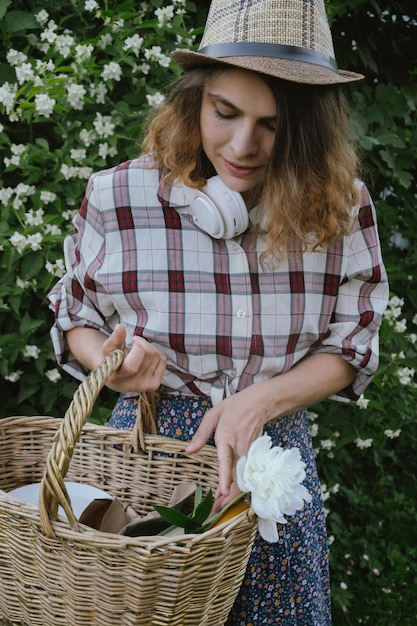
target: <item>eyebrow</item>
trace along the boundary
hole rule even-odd
[[[215,93],[207,92],[207,95],[213,100],[235,111],[240,113],[241,111],[236,105],[229,101],[221,95]],[[277,117],[277,114],[274,115],[261,117],[260,120],[269,122],[276,121]]]

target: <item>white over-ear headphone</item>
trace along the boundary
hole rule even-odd
[[[232,238],[242,233],[247,229],[249,222],[247,207],[240,193],[230,190],[224,183],[218,175],[207,180],[206,186],[201,189],[194,189],[184,185],[184,190],[190,205],[191,212],[195,223],[199,228],[213,237],[219,239],[221,238],[228,239]]]

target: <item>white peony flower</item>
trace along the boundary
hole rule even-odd
[[[251,492],[251,501],[253,509],[259,519],[259,532],[264,539],[271,542],[278,542],[277,522],[284,524],[288,522],[283,515],[292,515],[304,506],[304,502],[311,502],[311,496],[301,483],[305,477],[305,464],[301,458],[300,450],[296,448],[284,449],[280,446],[272,447],[270,436],[264,434],[253,442],[249,449],[247,457],[241,457],[236,464],[237,482],[240,489],[245,492]]]

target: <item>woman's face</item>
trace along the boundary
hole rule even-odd
[[[234,68],[217,73],[207,81],[203,90],[200,117],[200,125],[202,144],[205,153],[223,182],[231,189],[241,193],[248,206],[254,201],[254,189],[264,181],[267,165],[273,150],[275,136],[277,113],[276,101],[272,92],[265,82],[254,73]]]

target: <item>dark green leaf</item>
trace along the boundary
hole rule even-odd
[[[28,12],[20,11],[11,11],[6,14],[5,19],[5,27],[8,33],[12,34],[27,30],[33,28],[39,28],[39,25],[36,20],[33,14]]]

